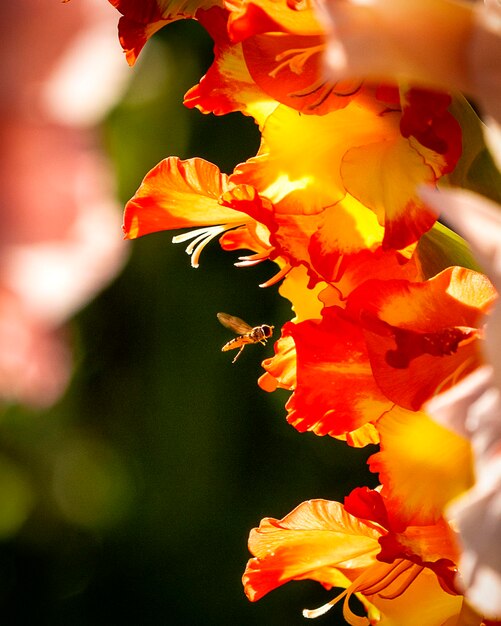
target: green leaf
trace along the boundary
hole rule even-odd
[[[463,135],[463,153],[454,171],[445,178],[446,182],[452,186],[456,186],[471,190],[484,196],[501,205],[501,175],[484,140],[483,129],[484,125],[472,107],[463,96],[458,95],[453,98],[452,104],[449,109],[461,126]]]
[[[420,240],[416,250],[425,278],[428,279],[448,267],[457,265],[477,271],[483,271],[476,261],[468,245],[464,239],[444,225],[437,222],[432,229],[423,235]]]

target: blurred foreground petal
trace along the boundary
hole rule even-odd
[[[16,68],[7,62],[0,71],[5,87],[0,98],[0,132],[3,140],[0,164],[0,182],[2,186],[2,233],[0,239],[0,396],[12,402],[18,401],[36,406],[47,406],[55,402],[64,390],[71,372],[71,357],[61,325],[111,280],[123,265],[128,249],[120,237],[120,214],[114,197],[108,165],[99,147],[98,135],[93,127],[122,92],[125,79],[113,61],[103,63],[101,56],[113,37],[114,10],[95,0],[86,0],[77,3],[39,7],[28,1],[1,4],[0,15],[3,24],[9,24],[1,43],[4,58],[16,59]],[[84,57],[87,71],[79,71],[78,57]],[[95,92],[104,97],[95,99]]]
[[[501,543],[501,357],[498,352],[501,341],[501,310],[498,305],[489,319],[486,331],[486,352],[491,364],[475,371],[461,383],[430,403],[427,409],[436,420],[453,429],[469,439],[473,449],[476,473],[476,482],[472,489],[448,508],[448,515],[457,524],[463,546],[460,568],[465,595],[475,608],[492,619],[501,619],[501,554],[499,550]],[[428,201],[442,211],[456,229],[469,239],[471,246],[499,291],[501,284],[501,207],[473,193],[460,190],[447,190],[439,194],[426,189],[421,192]]]

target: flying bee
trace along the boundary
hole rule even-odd
[[[266,341],[272,336],[274,327],[269,325],[264,324],[256,327],[252,327],[240,318],[224,313],[218,313],[217,317],[221,324],[236,333],[239,336],[230,340],[222,347],[222,351],[226,351],[239,348],[239,351],[231,363],[235,363],[246,345],[258,343],[266,344]]]

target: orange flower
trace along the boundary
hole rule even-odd
[[[170,157],[161,162],[147,174],[136,194],[126,205],[123,228],[126,238],[135,238],[161,230],[197,226],[197,230],[175,237],[174,242],[181,242],[193,239],[187,249],[194,267],[198,267],[200,254],[203,248],[210,240],[231,230],[233,234],[227,238],[225,244],[228,249],[247,248],[255,249],[259,253],[270,249],[265,229],[259,230],[258,223],[248,214],[253,210],[258,213],[265,210],[256,195],[244,187],[231,186],[226,175],[222,174],[216,166],[202,159],[192,159],[184,161],[174,157]],[[246,208],[249,213],[243,212],[231,206]]]
[[[393,532],[383,498],[376,490],[356,489],[346,500],[344,506],[339,503],[320,500],[306,501],[281,520],[265,518],[257,529],[252,530],[249,539],[249,548],[254,557],[248,562],[243,578],[244,589],[250,600],[255,601],[273,589],[292,580],[310,579],[318,581],[327,588],[340,587],[346,589],[320,609],[305,612],[305,617],[315,617],[324,613],[336,603],[343,600],[343,614],[349,624],[355,625],[383,623],[404,626],[426,623],[427,626],[440,626],[461,613],[463,601],[452,584],[457,554],[454,533],[442,519],[430,526],[410,526],[402,533]],[[368,621],[356,616],[349,607],[349,600],[354,593],[361,600],[368,614]],[[419,606],[419,623],[410,606]]]
[[[482,319],[495,298],[495,290],[483,274],[448,263],[454,253],[444,252],[434,236],[444,230],[435,225],[437,217],[416,190],[423,183],[433,186],[454,169],[462,153],[461,128],[449,111],[451,96],[419,88],[354,79],[326,80],[322,67],[326,38],[310,3],[297,0],[147,0],[111,0],[122,13],[119,36],[131,64],[150,35],[171,20],[194,17],[214,39],[214,60],[206,75],[185,96],[186,106],[217,115],[238,111],[254,118],[263,137],[257,154],[227,174],[202,159],[167,158],[150,171],[125,209],[124,230],[127,238],[187,227],[195,230],[175,236],[173,242],[187,242],[192,265],[197,268],[202,248],[217,236],[224,250],[248,250],[235,265],[251,266],[267,259],[278,263],[278,272],[264,284],[268,286],[284,278],[280,293],[291,301],[296,318],[285,325],[259,384],[269,392],[279,387],[293,391],[287,403],[288,421],[298,430],[341,438],[354,446],[381,443],[380,451],[369,459],[369,468],[381,476],[379,490],[356,489],[342,504],[317,499],[303,504],[281,520],[266,519],[251,533],[249,546],[253,555],[244,574],[245,591],[252,601],[289,580],[310,579],[345,590],[320,609],[304,612],[307,617],[319,616],[343,598],[345,619],[352,625],[425,626],[480,626],[483,619],[466,608],[454,582],[458,553],[455,534],[443,517],[444,507],[474,484],[470,443],[430,421],[420,409],[429,398],[450,387],[481,364]],[[366,609],[367,619],[353,614],[348,603],[354,593]],[[418,604],[419,614],[408,608]]]
[[[354,288],[345,301],[331,294],[333,287],[327,287],[318,293],[306,288],[306,277],[302,289],[297,281],[282,293],[294,303],[299,302],[307,317],[285,325],[274,357],[264,363],[267,374],[259,383],[267,390],[272,390],[284,380],[294,380],[293,393],[287,404],[288,420],[296,429],[346,439],[350,444],[359,446],[377,442],[378,419],[389,412],[396,417],[419,410],[427,399],[452,385],[481,364],[482,317],[495,299],[495,290],[484,275],[459,267],[449,268],[426,282],[391,278],[390,270],[397,276],[398,266],[392,266],[373,256],[374,268],[368,263],[351,273],[349,264],[345,274],[351,279],[340,283]],[[311,300],[323,301],[326,306],[308,311],[304,303]],[[390,273],[386,278],[370,279],[371,272]],[[417,270],[410,261],[400,271]]]
[[[449,96],[413,89],[400,93],[396,87],[376,87],[359,83],[328,88],[324,98],[315,86],[323,77],[320,62],[324,35],[311,8],[304,8],[303,4],[234,1],[225,3],[225,10],[213,2],[154,2],[142,7],[131,1],[116,4],[126,15],[125,20],[147,23],[150,30],[176,19],[195,16],[215,40],[215,59],[205,77],[185,95],[185,105],[220,115],[237,110],[254,117],[262,131],[262,142],[257,156],[238,166],[231,176],[232,184],[252,186],[260,196],[272,203],[274,224],[266,224],[276,239],[272,244],[284,248],[286,241],[302,242],[289,252],[288,264],[308,263],[308,245],[313,235],[332,256],[331,267],[341,262],[343,256],[382,245],[387,249],[401,250],[416,242],[436,222],[436,216],[415,193],[419,183],[434,183],[453,168],[461,152],[460,128],[448,110]],[[331,229],[334,222],[342,223],[343,228]],[[140,42],[132,45],[135,51]]]

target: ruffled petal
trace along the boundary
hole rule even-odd
[[[219,0],[109,0],[123,15],[119,22],[119,39],[126,56],[129,65],[134,65],[142,49],[149,38],[156,32],[167,24],[180,19],[194,18],[198,9],[206,8],[222,2]]]
[[[340,581],[335,568],[342,568],[344,574],[348,570],[357,570],[371,565],[380,549],[378,541],[382,531],[376,529],[373,524],[365,523],[346,512],[340,503],[323,500],[311,500],[300,505],[281,520],[265,518],[257,529],[252,530],[249,539],[249,549],[255,558],[250,560],[243,576],[244,589],[250,600],[256,601],[273,589],[292,580],[309,578],[330,586],[336,585]]]
[[[293,33],[303,35],[315,35],[324,31],[319,23],[316,14],[310,5],[299,0],[291,0],[287,2],[264,0],[225,0],[225,5],[231,12],[231,18],[229,26],[229,31],[233,41],[241,41],[258,33],[272,32]]]
[[[184,103],[188,108],[196,108],[205,113],[212,113],[216,115],[222,115],[236,111],[240,111],[247,115],[252,115],[261,126],[277,105],[254,81],[249,73],[244,58],[241,44],[233,44],[229,39],[227,29],[228,13],[216,7],[206,11],[200,10],[197,14],[197,19],[205,28],[215,42],[213,63],[201,80],[185,94]]]
[[[278,388],[290,390],[295,388],[296,384],[296,353],[293,339],[289,335],[281,338],[275,343],[275,353],[274,357],[264,360],[262,365],[266,372],[259,378],[258,383],[263,390],[270,392],[274,391]]]
[[[416,195],[416,186],[422,183],[434,183],[437,178],[433,169],[407,139],[400,136],[390,134],[383,141],[350,149],[344,156],[341,171],[344,184],[348,191],[376,214],[380,223],[386,228],[383,244],[386,248],[399,249],[417,241],[421,235],[432,227],[437,218],[435,211],[428,209],[423,201]],[[364,171],[364,176],[360,176],[360,171]]]
[[[196,158],[183,161],[174,156],[163,160],[146,175],[134,197],[127,203],[124,216],[124,230],[126,238],[131,239],[162,230],[170,230],[195,226],[205,226],[219,224],[239,224],[247,222],[250,218],[244,214],[220,204],[219,199],[229,188],[227,176],[221,173],[216,166],[202,159]]]
[[[287,419],[299,432],[312,431],[319,435],[340,436],[355,430],[367,423],[377,421],[381,415],[392,408],[393,404],[379,389],[374,379],[362,331],[357,325],[344,318],[340,309],[333,307],[324,310],[322,320],[306,321],[295,325],[290,324],[283,330],[294,337],[297,353],[297,388],[287,405],[289,413]]]

